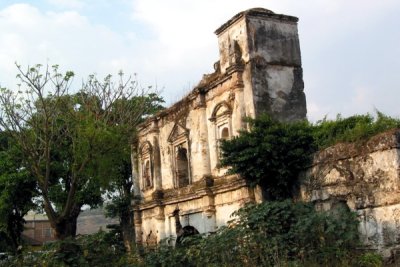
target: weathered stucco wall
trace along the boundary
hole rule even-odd
[[[394,130],[378,135],[362,143],[347,144],[343,143],[330,147],[316,154],[314,158],[314,164],[303,179],[301,194],[303,200],[315,202],[322,210],[329,210],[341,203],[345,204],[351,209],[357,212],[360,218],[360,230],[364,244],[371,249],[377,249],[383,252],[386,257],[392,253],[396,253],[400,246],[400,165],[400,130]]]
[[[287,121],[303,119],[306,114],[305,95],[303,91],[304,87],[302,76],[301,58],[299,41],[297,27],[297,18],[287,16],[279,21],[274,18],[261,20],[256,17],[249,18],[248,23],[248,30],[249,34],[248,39],[251,61],[254,104],[258,114],[267,112],[278,119]],[[267,41],[273,39],[273,42]]]

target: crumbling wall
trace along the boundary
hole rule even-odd
[[[303,73],[301,65],[301,57],[297,26],[298,19],[294,17],[271,14],[260,19],[258,13],[253,16],[249,16],[247,20],[248,34],[248,45],[250,53],[250,63],[252,87],[255,109],[258,114],[267,112],[279,120],[288,121],[306,119],[306,101],[304,92]]]
[[[365,248],[378,249],[387,257],[396,252],[400,247],[400,146],[400,130],[392,130],[373,137],[366,141],[358,143],[341,143],[321,151],[316,154],[313,161],[313,165],[302,179],[301,196],[303,200],[314,202],[321,210],[329,210],[339,203],[344,203],[352,210],[356,211],[360,220],[359,228]]]

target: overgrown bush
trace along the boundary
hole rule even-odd
[[[4,266],[47,266],[51,267],[68,266],[126,266],[126,257],[124,247],[121,239],[112,232],[108,233],[101,231],[92,235],[79,236],[75,239],[70,238],[45,245],[42,251],[37,252],[25,252],[9,261],[4,263]]]
[[[286,201],[272,201],[259,204],[250,204],[239,210],[233,214],[234,218],[225,227],[221,227],[216,233],[205,236],[195,236],[184,239],[181,245],[175,248],[165,242],[157,247],[145,249],[131,255],[126,255],[121,239],[112,234],[101,232],[95,235],[79,237],[75,240],[67,240],[47,245],[42,252],[26,253],[2,266],[162,266],[294,266],[376,266],[366,264],[371,263],[370,258],[375,263],[377,259],[369,256],[357,257],[355,248],[358,244],[357,220],[355,214],[345,209],[340,209],[332,213],[324,212],[317,212],[310,203]]]
[[[291,264],[295,266],[306,266],[310,264],[329,266],[340,266],[336,264],[351,261],[351,256],[358,243],[358,232],[357,227],[358,223],[355,215],[347,210],[339,210],[333,214],[322,212],[316,212],[312,204],[294,203],[290,200],[275,202],[267,202],[256,205],[249,205],[234,213],[235,219],[231,221],[228,227],[224,227],[212,235],[202,238],[191,239],[189,245],[173,249],[163,244],[155,250],[146,252],[144,266],[281,266]]]
[[[335,144],[339,142],[355,142],[367,139],[379,133],[396,128],[400,128],[400,120],[395,118],[390,117],[376,110],[376,115],[375,117],[369,114],[363,115],[354,115],[347,118],[342,118],[339,114],[335,120],[327,120],[326,118],[313,125],[313,132],[314,142],[317,147],[321,149]]]
[[[298,175],[310,161],[311,153],[315,151],[313,144],[312,126],[306,121],[291,123],[278,122],[267,115],[263,115],[256,119],[247,119],[251,127],[251,131],[241,131],[239,136],[235,137],[231,140],[223,141],[221,145],[223,157],[221,161],[221,166],[230,166],[230,173],[236,173],[240,174],[249,181],[252,185],[259,184],[265,189],[265,197],[270,200],[274,200],[285,199],[291,197],[294,183],[297,181]]]
[[[381,267],[383,264],[383,260],[382,256],[376,253],[368,252],[366,254],[360,255],[357,262],[359,267]]]

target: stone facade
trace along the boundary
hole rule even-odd
[[[229,220],[231,213],[249,201],[261,201],[259,191],[248,186],[243,178],[233,175],[226,175],[226,170],[218,166],[220,156],[219,143],[221,139],[230,139],[248,126],[243,121],[243,117],[254,117],[263,112],[267,112],[275,118],[287,121],[305,119],[306,109],[297,24],[298,18],[277,14],[265,9],[257,8],[241,12],[217,29],[220,58],[214,65],[215,72],[204,76],[197,86],[184,98],[169,108],[150,118],[139,127],[138,150],[132,153],[135,201],[134,202],[136,241],[146,245],[151,245],[163,239],[176,237],[174,211],[179,206],[179,219],[183,226],[192,226],[201,233],[213,232]]]
[[[335,209],[335,207],[344,205],[357,212],[360,220],[359,228],[362,240],[367,248],[381,251],[385,257],[397,256],[400,246],[400,130],[396,129],[376,136],[365,142],[351,144],[341,143],[321,151],[315,155],[313,165],[302,180],[301,196],[303,200],[315,202],[320,209],[325,210]]]

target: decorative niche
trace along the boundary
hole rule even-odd
[[[174,181],[174,187],[179,188],[184,187],[191,184],[190,152],[189,139],[189,130],[180,124],[176,123],[173,128],[168,138],[168,141],[170,145],[172,169]]]
[[[151,189],[154,187],[153,163],[153,150],[152,146],[150,142],[146,141],[146,142],[142,144],[140,151],[140,159],[141,173],[142,189],[143,191]]]

